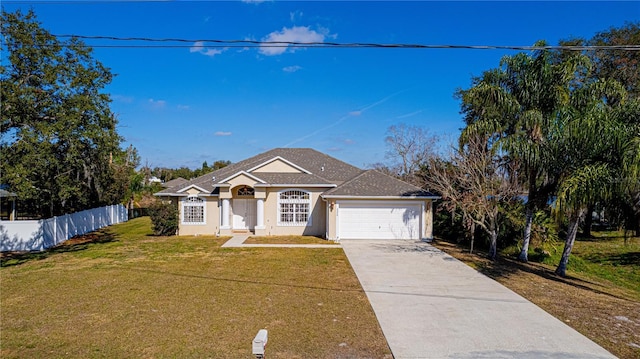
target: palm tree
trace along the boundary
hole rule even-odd
[[[568,226],[563,253],[555,273],[565,277],[569,257],[573,248],[579,225],[588,213],[590,205],[599,201],[628,196],[638,189],[638,180],[640,173],[640,126],[622,120],[631,107],[626,106],[626,91],[622,85],[612,80],[598,80],[575,90],[570,104],[559,118],[557,125],[564,135],[557,142],[559,151],[562,155],[563,170],[559,180],[559,185],[555,207],[555,213],[568,219]]]
[[[570,54],[561,58],[546,49],[535,50],[532,55],[521,53],[503,58],[499,68],[485,72],[481,78],[474,79],[473,86],[468,90],[458,91],[458,95],[463,101],[462,109],[467,125],[461,136],[461,144],[477,133],[494,139],[493,145],[497,146],[517,165],[512,168],[519,168],[519,172],[511,175],[519,178],[527,190],[527,202],[525,208],[525,227],[521,252],[518,258],[522,261],[528,261],[528,250],[531,234],[534,213],[546,205],[557,184],[555,174],[549,171],[555,162],[551,139],[557,134],[552,132],[559,109],[567,105],[569,99],[572,84],[576,83],[588,63],[588,58],[579,54]],[[545,46],[545,42],[537,42],[536,46]]]

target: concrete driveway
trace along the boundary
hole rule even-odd
[[[533,304],[495,281],[477,272],[461,262],[426,243],[413,241],[353,240],[342,240],[341,244],[366,293],[388,342],[395,359],[420,358],[571,358],[579,359],[616,358],[612,354]]]

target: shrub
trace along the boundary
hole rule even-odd
[[[178,212],[176,207],[170,203],[165,203],[161,201],[158,201],[149,207],[149,213],[152,223],[152,228],[154,235],[161,236],[169,236],[177,234],[178,224]]]

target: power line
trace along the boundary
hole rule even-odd
[[[160,38],[135,37],[97,36],[83,35],[62,34],[53,36],[60,38],[73,38],[87,40],[103,40],[117,42],[134,42],[157,43],[153,45],[146,44],[142,45],[98,44],[88,45],[92,47],[120,48],[190,48],[195,46],[201,48],[224,48],[281,47],[304,48],[375,48],[420,49],[460,49],[483,50],[556,50],[579,51],[611,50],[634,51],[640,51],[640,45],[547,45],[543,46],[481,45],[424,44],[398,43],[364,43],[310,42],[245,40],[234,39],[228,40],[208,39]]]

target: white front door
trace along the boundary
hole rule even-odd
[[[233,229],[253,229],[256,224],[256,199],[233,199],[232,209],[233,213]]]

